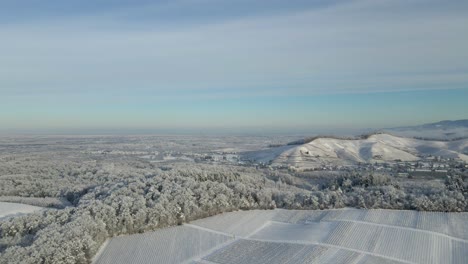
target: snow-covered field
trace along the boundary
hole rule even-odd
[[[229,263],[465,263],[468,256],[468,232],[465,227],[468,222],[468,213],[439,213],[410,211],[346,209],[315,211],[278,209],[267,211],[259,210],[233,212],[195,221],[178,227],[168,228],[149,233],[112,238],[95,259],[95,264],[108,263],[216,263],[222,264]]]
[[[104,249],[96,258],[95,263],[103,264],[107,263],[111,264],[116,263],[179,263],[203,256],[202,254],[216,247],[234,239],[233,235],[222,234],[203,230],[186,226],[177,226],[179,227],[167,228],[152,232],[141,234],[117,237],[112,239],[106,244]]]
[[[425,155],[442,156],[448,158],[455,158],[468,161],[468,156],[463,153],[468,153],[468,140],[466,139],[455,141],[437,141],[421,140],[410,138],[399,137],[387,134],[375,134],[366,139],[362,139],[356,140],[352,139],[318,138],[308,143],[300,145],[286,146],[245,153],[244,158],[258,162],[271,163],[274,165],[292,165],[299,168],[318,167],[329,164],[336,165],[341,165],[354,164],[358,162],[372,162],[402,160],[403,161],[414,161]]]
[[[24,204],[17,203],[1,202],[0,203],[0,219],[14,216],[19,215],[30,213],[43,209],[42,207],[33,206]]]

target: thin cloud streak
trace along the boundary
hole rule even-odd
[[[468,53],[464,47],[468,46],[468,36],[464,25],[468,24],[468,17],[428,12],[409,14],[389,14],[378,8],[380,3],[356,1],[345,5],[338,5],[322,9],[269,17],[248,18],[211,25],[204,24],[164,31],[148,29],[139,30],[95,30],[89,25],[101,25],[113,20],[75,20],[69,26],[65,21],[57,28],[53,25],[21,26],[17,29],[0,30],[7,39],[0,44],[2,61],[0,65],[2,88],[5,92],[23,90],[34,92],[34,89],[85,90],[103,89],[110,91],[116,89],[167,91],[195,91],[209,89],[214,91],[251,89],[256,86],[277,86],[291,92],[290,87],[305,87],[297,90],[301,93],[348,90],[349,92],[366,90],[370,92],[379,90],[383,83],[387,83],[386,72],[417,70],[433,72],[444,72],[463,69],[468,70]],[[430,86],[441,78],[438,74],[428,74],[424,78],[416,77],[410,82],[404,79],[393,80],[391,85],[397,90]],[[447,83],[439,88],[460,88],[467,80],[458,76],[452,79],[443,78]],[[368,11],[357,16],[352,11],[358,8]],[[390,6],[404,8],[403,2],[395,1]],[[113,23],[118,27],[120,22]]]
[[[300,97],[333,99],[321,95],[353,98],[352,108],[364,104],[368,106],[355,114],[370,112],[375,105],[352,95],[373,95],[384,102],[385,96],[374,95],[381,93],[400,93],[406,91],[431,91],[440,90],[452,99],[468,87],[468,16],[468,4],[463,1],[438,1],[366,0],[304,3],[287,6],[278,0],[268,11],[262,6],[249,8],[249,0],[231,11],[225,8],[228,2],[211,0],[195,1],[190,0],[134,7],[130,2],[116,7],[95,9],[47,16],[41,14],[0,24],[0,104],[0,111],[12,113],[9,117],[0,117],[0,121],[6,126],[28,127],[46,122],[49,126],[72,126],[64,120],[77,120],[77,126],[116,126],[121,118],[127,127],[153,122],[173,127],[196,126],[217,127],[227,125],[221,122],[233,121],[231,126],[274,125],[283,126],[315,123],[328,126],[337,122],[352,122],[365,126],[379,123],[380,116],[367,117],[363,115],[358,122],[340,114],[348,109],[341,109],[325,121],[327,112],[301,101],[302,108],[295,108]],[[411,102],[400,106],[398,96],[394,107],[405,109],[408,119],[420,119],[428,114],[412,114]],[[457,109],[445,108],[440,118],[467,108],[461,104]],[[432,109],[419,101],[419,109]],[[197,116],[184,115],[184,111],[197,112]],[[228,10],[214,15],[209,10]],[[164,11],[170,15],[160,16]]]

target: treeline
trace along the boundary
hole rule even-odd
[[[18,203],[25,204],[42,207],[49,207],[53,208],[62,209],[68,206],[72,205],[69,201],[62,197],[63,198],[45,197],[32,197],[10,196],[0,196],[0,202]]]
[[[76,207],[68,207],[62,210],[50,210],[20,217],[0,223],[0,245],[1,249],[0,263],[89,263],[101,244],[110,236],[143,232],[233,210],[258,208],[271,209],[276,207],[273,197],[288,203],[287,197],[290,193],[297,194],[305,191],[292,186],[280,191],[276,190],[275,183],[266,179],[253,169],[231,167],[225,168],[213,166],[185,166],[175,166],[166,172],[158,169],[138,169],[115,182],[108,182],[89,189],[79,200]]]
[[[308,175],[303,173],[294,173],[294,177],[290,173],[272,172],[265,175],[279,184],[279,188],[285,184],[308,190],[310,196],[324,197],[328,194],[333,196],[338,199],[339,204],[334,199],[330,205],[325,198],[325,203],[315,204],[307,204],[295,207],[298,209],[317,209],[346,207],[352,207],[370,209],[387,209],[454,212],[464,212],[468,211],[468,184],[461,175],[451,175],[447,177],[445,182],[442,186],[438,185],[432,185],[428,188],[424,188],[418,184],[414,184],[403,186],[395,178],[385,174],[378,174],[362,172],[341,172],[334,175],[330,174],[322,178],[315,176],[310,180]]]

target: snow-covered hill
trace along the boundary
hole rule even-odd
[[[407,138],[395,136],[388,134],[375,134],[362,139],[343,139],[324,137],[317,138],[307,143],[299,145],[291,145],[244,153],[244,158],[257,162],[270,163],[274,165],[293,165],[297,167],[308,168],[319,167],[325,165],[342,165],[371,162],[387,161],[393,161],[397,160],[406,161],[415,161],[429,155],[463,160],[468,161],[468,139],[453,141],[438,141],[420,140],[412,138]]]

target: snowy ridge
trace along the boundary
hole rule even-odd
[[[468,156],[463,153],[468,153],[468,139],[453,141],[434,141],[414,139],[395,136],[388,134],[375,134],[363,139],[317,138],[310,142],[300,145],[285,146],[263,150],[250,152],[244,154],[244,158],[249,160],[277,165],[291,165],[305,168],[309,167],[313,168],[325,165],[346,165],[355,164],[359,162],[365,163],[372,162],[401,160],[402,161],[414,161],[419,160],[421,156],[431,155],[457,159],[468,161]]]

